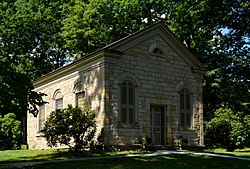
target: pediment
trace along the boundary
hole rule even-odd
[[[195,68],[204,71],[205,69],[204,65],[200,62],[178,38],[163,22],[158,22],[155,24],[128,36],[112,44],[105,47],[105,49],[118,51],[124,53],[139,47],[141,45],[148,45],[148,53],[158,55],[164,54],[165,52],[172,53],[169,55],[171,55],[177,59],[181,59],[185,61],[191,68]],[[162,42],[166,44],[163,45],[158,43]]]

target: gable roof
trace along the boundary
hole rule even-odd
[[[144,37],[147,38],[151,35],[152,36],[156,34],[159,34],[166,39],[169,44],[174,48],[177,53],[179,53],[182,58],[189,63],[191,67],[204,71],[206,70],[204,65],[198,60],[196,56],[193,55],[190,51],[179,39],[164,23],[163,21],[158,21],[152,25],[136,32],[125,37],[103,48],[110,50],[116,50],[120,51],[123,49],[130,48],[134,44],[130,42],[139,43],[140,43],[140,37]],[[146,35],[148,36],[143,36]]]
[[[205,67],[189,50],[178,38],[164,23],[163,21],[160,21],[155,23],[150,26],[131,34],[112,43],[89,54],[67,65],[57,69],[47,74],[40,77],[36,80],[33,82],[34,86],[41,84],[48,80],[63,74],[66,72],[71,71],[83,65],[103,56],[119,57],[123,52],[123,50],[129,49],[134,44],[139,43],[144,39],[140,37],[148,38],[149,33],[153,36],[155,34],[159,34],[165,38],[171,45],[175,50],[176,52],[180,54],[185,61],[189,63],[192,68],[192,71],[203,74],[205,71]]]

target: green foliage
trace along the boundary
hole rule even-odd
[[[45,123],[45,127],[43,128],[41,132],[43,135],[47,140],[48,146],[52,147],[54,146],[56,147],[58,143],[61,145],[66,145],[70,147],[70,148],[74,148],[75,152],[83,148],[88,145],[92,140],[95,134],[96,130],[96,125],[94,120],[95,116],[95,112],[88,107],[85,107],[83,110],[79,108],[74,108],[70,105],[69,104],[68,108],[62,109],[58,109],[55,111],[51,112],[50,116],[47,119]],[[73,139],[74,144],[72,147],[72,141]]]
[[[165,21],[170,28],[180,39],[205,65],[208,71],[205,76],[204,87],[204,104],[205,120],[209,121],[213,116],[214,111],[223,105],[227,106],[236,112],[240,111],[250,115],[249,102],[250,98],[249,91],[249,74],[250,70],[249,41],[250,28],[249,13],[250,2],[242,0],[207,0],[195,1],[191,0],[181,1],[174,1],[158,0],[154,1],[136,0],[131,1],[123,0],[97,0],[81,1],[77,0],[70,6],[63,23],[61,35],[65,40],[65,47],[73,50],[68,50],[81,57],[85,54],[89,53],[125,36],[149,25],[153,22],[160,20]]]
[[[4,116],[5,117],[0,116],[0,150],[21,149],[21,141],[22,135],[21,122],[17,120],[15,114],[11,113],[9,113]]]
[[[62,47],[64,43],[62,39],[59,35],[61,27],[61,21],[66,12],[65,4],[63,2],[55,0],[56,1],[25,0],[16,0],[14,1],[4,0],[0,2],[0,68],[1,66],[0,75],[0,90],[1,94],[0,99],[0,114],[5,114],[8,112],[12,112],[16,114],[19,120],[20,118],[26,115],[27,109],[35,115],[37,114],[36,105],[42,104],[41,96],[33,91],[32,80],[59,67],[63,66],[63,65],[67,59],[67,51]],[[27,106],[29,101],[31,107]]]
[[[209,122],[214,116],[215,110],[226,105],[235,112],[244,112],[243,117],[250,114],[249,104],[250,96],[249,92],[250,70],[250,43],[249,39],[250,31],[250,10],[250,2],[245,0],[202,0],[198,1],[188,0],[183,1],[165,0],[87,0],[53,0],[49,1],[37,0],[1,0],[0,5],[0,99],[0,113],[14,112],[18,118],[26,114],[27,109],[36,116],[37,112],[36,105],[42,104],[41,96],[33,91],[32,81],[38,77],[62,66],[71,60],[82,57],[86,54],[91,52],[145,27],[158,20],[163,20],[180,39],[205,65],[208,70],[204,82],[204,119]],[[32,104],[28,108],[28,102]]]
[[[207,67],[208,73],[205,77],[204,98],[206,117],[209,121],[215,110],[222,105],[226,105],[237,112],[240,111],[250,114],[249,109],[249,99],[250,95],[247,95],[249,86],[249,71],[250,67],[249,54],[249,33],[250,27],[249,14],[250,2],[242,0],[208,0],[196,1],[188,0],[184,1],[148,0],[135,0],[131,1],[123,0],[88,0],[84,1],[78,0],[68,1],[55,0],[51,1],[31,0],[21,0],[11,1],[3,0],[0,4],[0,45],[1,49],[0,54],[0,62],[10,65],[15,71],[30,79],[22,83],[27,83],[36,78],[63,65],[70,59],[74,59],[78,53],[78,57],[83,57],[83,54],[89,53],[125,36],[149,25],[158,20],[164,20],[171,29]],[[21,91],[12,86],[9,86],[16,93]],[[4,101],[1,107],[8,108]],[[4,86],[4,90],[8,90],[8,83]],[[222,33],[223,28],[227,30],[227,33]],[[4,72],[0,72],[3,78],[4,80]],[[13,79],[14,83],[18,82],[18,79]],[[23,100],[21,93],[18,97]],[[9,100],[5,97],[0,100]],[[14,76],[10,71],[9,76]]]
[[[146,137],[142,137],[141,140],[142,148],[145,149],[146,149],[147,143]]]
[[[168,2],[164,0],[151,1],[137,0],[130,1],[124,0],[94,0],[84,1],[76,0],[74,5],[69,8],[69,12],[64,21],[63,19],[62,35],[65,39],[67,48],[70,48],[73,53],[78,54],[78,57],[83,57],[83,54],[91,53],[91,52],[124,37],[129,34],[133,33],[144,27],[149,25],[153,22],[162,19],[161,14],[167,13],[168,7],[167,9]]]
[[[230,109],[226,109],[220,108],[215,112],[215,116],[211,121],[207,123],[206,128],[206,136],[211,139],[211,144],[215,144],[217,143],[224,147],[229,151],[231,151],[237,148],[243,148],[250,133],[249,116],[242,117],[242,113],[235,113]]]
[[[179,145],[182,149],[183,143],[184,145],[184,140],[183,136],[178,136],[177,141],[178,147]]]
[[[138,142],[141,146],[141,148],[145,150],[146,149],[148,149],[148,145],[152,144],[151,143],[151,138],[146,136],[142,136],[138,141]]]
[[[167,21],[171,29],[180,39],[205,65],[207,69],[207,73],[204,77],[204,115],[206,121],[209,121],[214,115],[215,110],[223,106],[227,106],[236,112],[243,112],[246,114],[250,114],[249,103],[250,98],[249,91],[249,85],[250,77],[248,72],[250,72],[250,56],[249,52],[250,48],[249,34],[250,26],[249,17],[250,13],[249,9],[250,5],[250,1],[238,0],[203,0],[199,1],[187,0],[185,1],[172,1],[170,17]]]

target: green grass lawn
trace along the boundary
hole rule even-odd
[[[48,149],[44,150],[10,150],[0,151],[0,164],[7,163],[22,162],[31,161],[35,161],[54,160],[59,160],[76,158],[89,157],[108,156],[116,156],[130,154],[136,154],[147,153],[150,151],[141,150],[131,151],[111,152],[99,152],[95,153],[83,152],[76,153],[72,152],[68,152],[68,149]]]
[[[67,152],[67,150],[62,150],[48,149],[46,150],[10,150],[0,151],[0,164],[3,163],[15,162],[34,161],[46,160],[53,159],[65,159],[66,157],[58,155],[61,153]]]
[[[227,149],[219,148],[214,148],[210,149],[207,149],[203,151],[206,152],[210,152],[220,154],[231,155],[235,156],[248,157],[250,158],[250,148],[241,149],[237,149],[232,152],[229,152],[225,150]]]
[[[148,169],[146,168],[155,169],[159,168],[174,169],[202,169],[212,169],[216,168],[220,169],[227,168],[237,169],[242,168],[250,168],[250,161],[234,159],[221,158],[217,157],[199,156],[188,154],[190,155],[170,155],[155,157],[135,157],[114,159],[96,160],[76,161],[72,162],[68,162],[52,163],[28,167],[23,168],[31,169],[48,168],[46,169],[59,168],[72,168],[76,169],[80,168],[99,169],[97,168],[107,169],[128,169],[132,168],[141,169],[139,168]],[[68,152],[67,149],[62,149],[58,150],[52,149],[46,150],[12,150],[0,151],[0,164],[14,162],[54,160],[70,159],[72,158],[100,156],[115,156],[120,155],[131,154],[146,153],[146,151],[139,150],[137,151],[108,152],[98,153],[91,153],[86,152],[76,153]],[[250,149],[237,150],[234,152],[227,152],[223,149],[215,148],[217,149],[209,149],[204,151],[211,152],[236,156],[250,157]]]
[[[166,155],[168,156],[150,157],[125,158],[117,159],[94,160],[67,162],[48,164],[36,165],[38,166],[23,167],[26,169],[67,169],[69,168],[78,169],[82,168],[87,169],[164,169],[221,169],[236,169],[243,168],[245,169],[250,168],[250,162],[241,160],[211,157],[204,156],[182,155]]]

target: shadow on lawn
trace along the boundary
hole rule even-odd
[[[237,152],[244,153],[249,153],[250,151],[250,150],[240,150]]]
[[[42,153],[37,155],[32,158],[35,159],[31,161],[49,160],[61,160],[78,158],[93,157],[93,154],[91,152],[87,151],[81,151],[77,152],[69,151],[60,151],[60,150],[52,154],[46,154]],[[100,156],[105,153],[99,153],[94,156]],[[29,159],[29,157],[23,157],[23,159],[25,158]]]
[[[47,153],[42,151],[44,150],[41,150],[41,153],[39,153],[33,156],[28,154],[29,155],[25,155],[15,158],[17,157],[13,157],[13,159],[3,160],[0,159],[0,164],[12,163],[27,162],[45,161],[52,160],[59,160],[68,159],[79,158],[90,157],[91,155],[91,153],[86,151],[78,152],[74,152],[63,150],[59,150],[52,153]]]
[[[244,161],[235,159],[231,159],[211,157],[204,156],[182,155],[167,155],[165,156],[150,157],[118,158],[113,159],[91,160],[80,161],[68,162],[63,162],[39,165],[25,168],[30,169],[55,169],[78,168],[99,169],[97,168],[108,169],[153,169],[151,168],[158,169],[166,168],[171,169],[188,169],[186,168],[199,169],[201,168],[206,169],[212,169],[210,168],[217,169],[215,168],[221,169],[225,169],[229,168],[231,169],[246,168],[250,168],[250,161]]]

